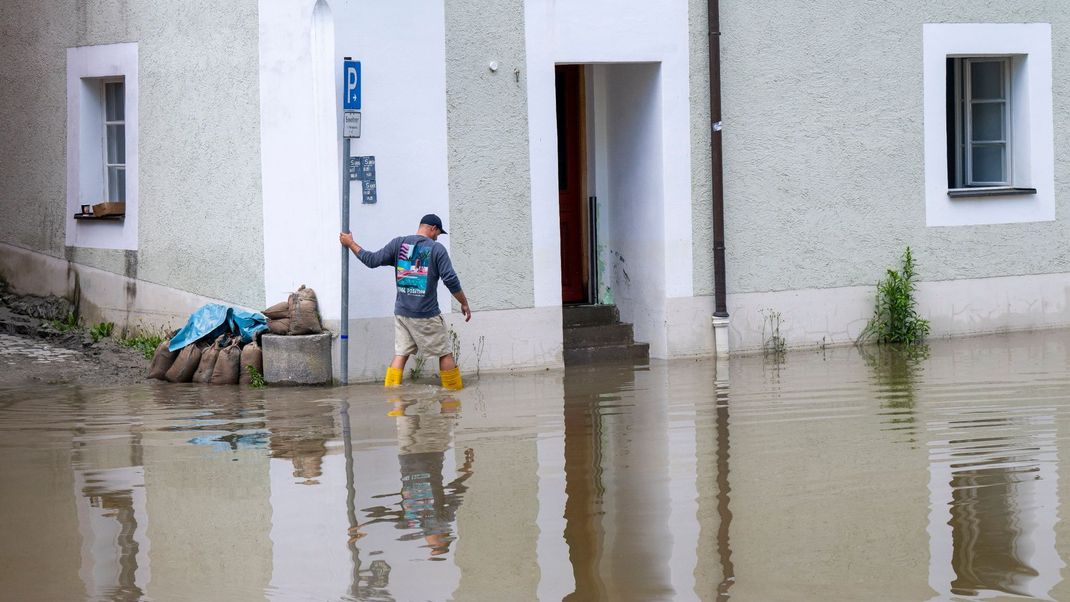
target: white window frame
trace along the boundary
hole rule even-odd
[[[1014,158],[1013,145],[1013,123],[1012,56],[990,56],[988,57],[952,57],[954,66],[955,116],[955,129],[956,133],[955,150],[956,188],[999,187],[1012,187]],[[972,81],[968,74],[973,63],[1000,63],[1003,77],[1003,98],[975,100],[972,93]],[[985,144],[1002,144],[1004,149],[1002,166],[1005,179],[998,181],[981,181],[973,178],[973,148],[976,143]],[[974,141],[973,136],[973,108],[975,104],[998,104],[1004,104],[1001,127],[1003,134],[1003,140]]]
[[[67,48],[67,180],[66,245],[73,247],[132,250],[138,249],[138,165],[138,43],[125,43]],[[75,219],[82,205],[93,205],[107,200],[106,120],[103,83],[107,80],[122,80],[124,86],[125,218],[116,221]]]
[[[124,118],[120,120],[108,120],[107,111],[107,84],[119,83],[124,85],[124,97],[125,95],[125,82],[123,78],[101,78],[100,82],[102,103],[101,104],[103,129],[102,127],[103,143],[102,163],[104,170],[103,180],[104,188],[103,198],[110,202],[125,202],[125,189],[123,199],[119,199],[110,188],[110,168],[117,168],[125,172],[127,167],[126,158],[125,139],[123,149],[123,163],[110,163],[108,156],[108,126],[123,125],[125,138],[125,105],[124,109]],[[124,190],[125,186],[125,173],[124,174]]]
[[[1054,186],[1054,146],[1051,25],[1047,23],[1001,24],[938,23],[923,25],[923,116],[926,225],[932,227],[1052,221],[1055,217]],[[1014,144],[1008,151],[1008,185],[949,188],[947,59],[957,57],[1009,57],[1009,101],[1007,117]]]

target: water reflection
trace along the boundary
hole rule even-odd
[[[1070,389],[1070,359],[1064,334],[1052,333],[933,343],[928,356],[861,355],[853,348],[794,354],[772,376],[764,358],[734,358],[726,371],[704,361],[484,376],[453,397],[434,387],[411,384],[393,393],[377,387],[248,390],[159,384],[114,390],[67,387],[0,390],[0,513],[7,529],[0,543],[0,573],[6,598],[22,600],[108,599],[439,600],[585,599],[646,600],[978,599],[1010,596],[1070,600],[1070,586],[1061,578],[1070,525],[1060,520],[1059,474]]]
[[[611,402],[620,401],[619,391],[635,383],[631,367],[603,368],[606,374],[599,375],[608,381],[604,388],[586,372],[576,371],[566,374],[563,382],[564,404],[564,420],[565,526],[563,535],[568,548],[575,589],[563,599],[568,600],[594,600],[605,599],[607,595],[600,568],[604,544],[602,499],[605,493],[602,465],[605,436],[602,417],[603,411],[614,411],[613,406],[606,408],[599,402],[604,394]]]
[[[715,429],[717,445],[715,455],[716,467],[716,500],[718,524],[717,535],[717,553],[722,578],[717,586],[716,599],[721,602],[729,599],[729,591],[735,580],[735,572],[732,558],[730,529],[732,520],[731,502],[730,465],[731,450],[730,441],[729,385],[725,367],[718,370],[718,374],[723,377],[715,379]]]
[[[886,417],[886,425],[885,430],[902,432],[906,437],[906,442],[916,445],[918,434],[916,421],[917,387],[924,375],[924,362],[929,356],[929,345],[915,345],[907,346],[889,345],[873,346],[858,346],[859,352],[872,372],[876,398],[880,403],[882,415]]]
[[[377,506],[364,509],[367,519],[352,535],[358,539],[366,534],[359,528],[378,523],[391,523],[396,529],[411,531],[400,536],[398,541],[414,541],[422,539],[430,560],[441,560],[456,539],[453,533],[453,523],[467,487],[462,484],[472,476],[475,459],[474,451],[470,448],[464,449],[464,460],[456,478],[444,484],[445,453],[450,446],[454,427],[460,408],[460,402],[451,396],[440,399],[392,399],[393,408],[388,414],[396,418],[401,487],[400,492],[373,496],[377,499],[399,498],[392,506]]]
[[[335,420],[335,407],[331,404],[293,404],[288,402],[284,396],[276,391],[272,391],[264,402],[270,410],[267,414],[267,424],[270,430],[270,457],[274,459],[285,459],[291,462],[293,470],[292,474],[297,483],[308,486],[319,484],[318,478],[322,475],[324,458],[328,453],[328,442],[338,436]]]
[[[1012,416],[977,403],[966,407],[948,408],[930,422],[930,430],[942,437],[930,443],[932,509],[930,532],[932,549],[931,586],[942,594],[983,598],[998,593],[1050,600],[1051,589],[1061,580],[1060,571],[1065,566],[1056,547],[1055,526],[1058,520],[1058,455],[1053,407],[1020,407]]]
[[[144,594],[149,575],[143,564],[149,552],[146,524],[144,477],[142,463],[140,425],[134,424],[119,427],[97,417],[88,409],[92,401],[75,388],[71,396],[70,410],[78,417],[72,425],[71,456],[74,495],[81,539],[81,564],[79,575],[84,584],[86,597],[122,600],[139,600]]]

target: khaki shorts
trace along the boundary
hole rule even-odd
[[[448,340],[447,331],[443,318],[439,315],[431,318],[415,318],[400,316],[395,316],[395,355],[408,356],[415,354],[419,350],[424,356],[437,358],[452,353]]]

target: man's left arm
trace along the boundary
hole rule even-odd
[[[451,261],[445,248],[440,244],[435,244],[435,259],[438,272],[440,278],[452,295],[457,299],[461,306],[461,310],[465,318],[465,322],[470,321],[472,315],[467,298],[462,289],[459,278],[454,269]]]

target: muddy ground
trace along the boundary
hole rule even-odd
[[[145,381],[149,363],[138,349],[121,346],[114,337],[107,337],[95,342],[86,328],[68,330],[58,327],[57,322],[63,322],[74,310],[69,301],[58,297],[40,297],[17,294],[0,280],[0,386],[36,384],[59,384],[122,385]]]

